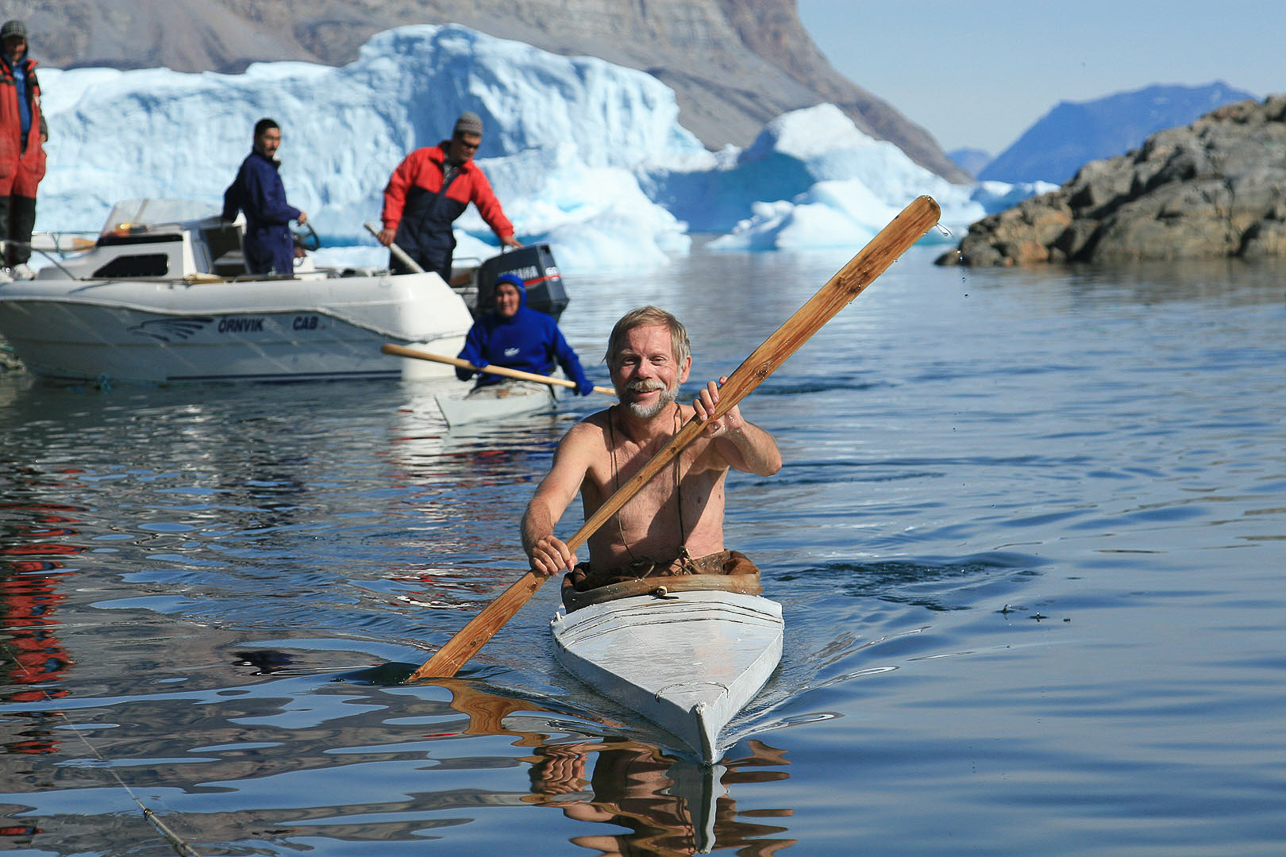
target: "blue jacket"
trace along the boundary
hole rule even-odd
[[[278,162],[254,150],[244,160],[233,182],[224,193],[223,219],[234,219],[239,209],[246,217],[244,248],[248,269],[253,273],[275,271],[280,274],[293,274],[294,246],[288,224],[299,217],[300,211],[287,203],[284,186],[278,173]]]
[[[519,287],[520,307],[512,319],[502,319],[494,310],[478,319],[467,334],[465,344],[458,357],[478,366],[489,364],[544,375],[551,375],[557,362],[569,380],[575,382],[577,395],[588,395],[593,392],[593,384],[586,376],[577,356],[565,339],[552,316],[526,307],[526,290],[517,275],[501,275],[504,280]],[[503,376],[481,373],[476,386],[485,386],[506,380]],[[456,374],[460,380],[469,380],[475,373],[457,367]]]

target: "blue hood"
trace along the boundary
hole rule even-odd
[[[498,287],[502,283],[507,283],[515,286],[519,293],[520,297],[520,301],[519,310],[526,306],[527,294],[525,282],[521,277],[514,273],[510,272],[499,275],[496,279],[495,287]]]

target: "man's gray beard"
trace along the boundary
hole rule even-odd
[[[678,390],[662,389],[656,402],[651,405],[645,406],[635,402],[630,402],[625,404],[626,409],[634,416],[641,419],[649,419],[655,416],[676,400]]]

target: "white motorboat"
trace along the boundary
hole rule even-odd
[[[757,695],[781,660],[784,624],[779,603],[757,595],[713,589],[673,590],[677,578],[662,578],[654,582],[670,582],[671,590],[598,601],[568,612],[560,608],[551,623],[557,660],[569,671],[604,696],[619,702],[666,730],[708,765],[720,761],[724,752],[719,740],[725,726]]]
[[[549,410],[556,407],[557,400],[554,388],[548,385],[521,381],[507,381],[473,389],[462,395],[436,395],[436,403],[449,426],[454,427],[472,423],[501,420],[515,416]]]
[[[0,332],[30,371],[51,378],[77,381],[156,383],[446,377],[451,368],[382,355],[380,345],[389,341],[456,354],[473,319],[465,298],[434,273],[396,275],[373,269],[317,269],[305,255],[292,276],[247,275],[241,251],[242,224],[223,221],[206,206],[180,200],[137,200],[118,204],[91,250],[43,268],[36,279],[0,284]]]

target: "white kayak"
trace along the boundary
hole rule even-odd
[[[726,725],[757,695],[781,660],[784,624],[779,603],[760,596],[720,590],[696,590],[631,596],[595,603],[567,613],[561,608],[551,622],[558,660],[567,670],[606,697],[613,699],[661,726],[698,755],[703,764],[714,764],[723,757],[720,735]]]
[[[501,420],[509,417],[551,409],[556,406],[557,400],[553,387],[545,384],[517,381],[508,381],[471,390],[467,395],[439,395],[435,397],[439,408],[448,425],[453,427],[476,422]]]

